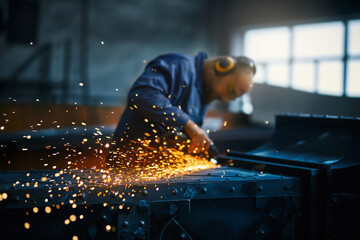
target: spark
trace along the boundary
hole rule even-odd
[[[8,194],[6,193],[4,193],[0,196],[2,196],[2,200],[3,198],[4,200],[8,198]]]
[[[72,220],[72,222],[76,221],[76,216],[75,215],[71,215],[69,218],[71,222]]]
[[[111,226],[110,225],[106,225],[106,230],[108,233],[111,229]]]
[[[25,229],[29,229],[30,228],[30,224],[27,222],[25,222],[24,225]]]
[[[49,214],[50,212],[51,214],[51,207],[47,206],[46,208],[45,206],[45,212]]]

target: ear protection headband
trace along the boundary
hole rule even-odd
[[[245,56],[240,56],[236,57],[222,57],[216,60],[214,66],[215,75],[222,76],[226,75],[231,72],[238,66],[241,68],[250,68],[253,72],[254,76],[256,72],[256,66],[253,60]]]
[[[236,65],[236,60],[231,57],[222,57],[224,58],[219,58],[219,59],[215,61],[214,68],[214,72],[215,70],[216,75],[221,76],[225,75],[231,72],[235,69]]]

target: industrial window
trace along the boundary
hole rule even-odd
[[[348,53],[349,59],[347,63],[347,69],[346,90],[346,94],[349,96],[360,97],[360,20],[353,20],[348,22],[348,33],[349,31],[348,40]]]
[[[258,64],[257,69],[257,73],[254,79],[255,82],[261,83],[266,81],[270,84],[280,86],[287,87],[289,84],[287,75],[288,67],[287,63],[290,56],[289,54],[290,38],[290,29],[287,27],[276,27],[278,28],[273,28],[254,30],[248,31],[245,35],[245,55],[250,56],[258,62],[263,64]]]
[[[336,96],[343,96],[360,97],[360,20],[352,20],[346,22],[342,21],[284,26],[268,28],[255,29],[251,29],[245,32],[244,37],[244,54],[253,58],[257,62],[258,72],[253,80],[258,83],[266,83],[272,85],[291,88],[304,91]]]

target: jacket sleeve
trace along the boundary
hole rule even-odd
[[[128,96],[128,105],[131,110],[136,112],[137,115],[144,118],[144,121],[149,123],[158,124],[164,127],[168,127],[177,128],[174,130],[180,130],[183,128],[190,118],[181,108],[181,106],[174,106],[173,104],[181,93],[181,89],[183,86],[182,79],[177,79],[178,75],[176,73],[177,70],[175,64],[169,64],[165,61],[160,59],[159,60],[155,60],[149,63],[144,72],[137,80],[131,89]]]

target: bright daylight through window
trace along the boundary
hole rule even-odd
[[[360,97],[360,20],[352,20],[347,22],[340,21],[275,27],[270,28],[252,29],[245,32],[244,37],[244,54],[254,58],[258,66],[258,73],[255,77],[255,82],[268,84],[283,87],[290,87],[298,90],[328,95],[339,96]]]

